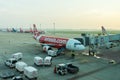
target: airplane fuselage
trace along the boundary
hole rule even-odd
[[[45,44],[52,47],[58,48],[58,49],[63,47],[70,50],[84,50],[85,49],[84,45],[80,44],[82,43],[78,41],[79,40],[65,38],[54,37],[48,36],[44,36],[40,35],[33,38],[37,39],[36,40],[43,44]]]

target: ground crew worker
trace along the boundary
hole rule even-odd
[[[56,64],[54,68],[54,73],[56,73]]]

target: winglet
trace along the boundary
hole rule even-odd
[[[20,27],[20,32],[23,33],[23,29],[21,28]]]

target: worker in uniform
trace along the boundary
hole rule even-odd
[[[56,64],[54,68],[54,73],[56,73]]]

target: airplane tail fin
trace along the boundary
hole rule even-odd
[[[38,32],[38,31],[35,24],[33,24],[33,30],[34,34],[36,32]]]
[[[17,30],[14,28],[12,28],[12,32],[16,32]]]
[[[10,32],[10,30],[11,29],[7,28],[7,32]]]
[[[33,24],[33,31],[34,37],[35,39],[40,35],[40,31],[39,33],[38,31],[35,24]]]
[[[23,31],[23,29],[21,27],[20,30],[21,34]]]
[[[102,30],[102,33],[103,35],[107,34],[108,35],[107,31],[106,30],[103,26],[101,26]]]

